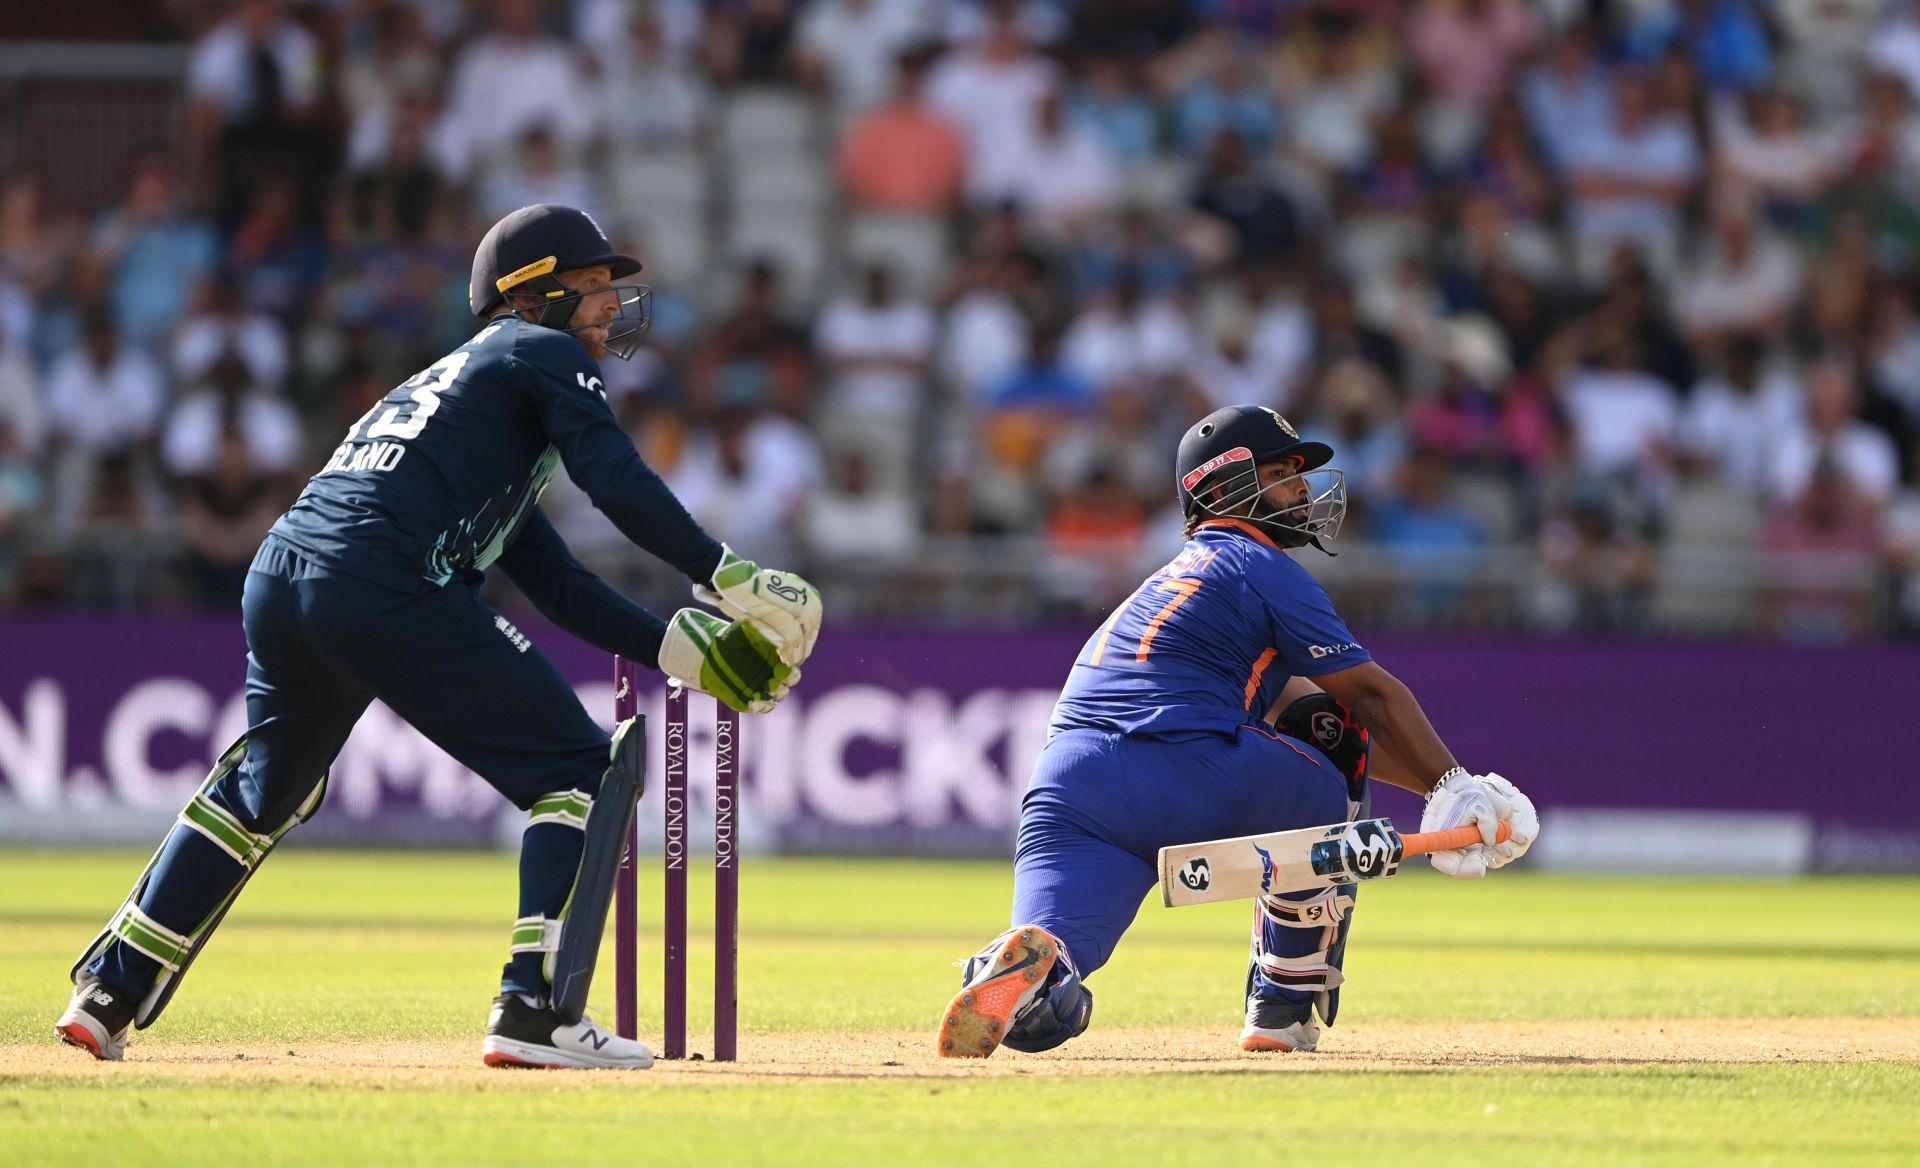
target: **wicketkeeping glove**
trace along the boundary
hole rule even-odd
[[[769,639],[752,623],[730,621],[699,609],[688,608],[677,611],[669,622],[658,658],[660,670],[677,682],[710,694],[736,711],[765,714],[776,707],[802,675],[799,669],[783,661]]]
[[[824,615],[818,590],[803,578],[791,573],[762,568],[753,561],[742,559],[723,546],[723,557],[713,575],[710,586],[695,587],[695,597],[720,609],[729,617],[755,625],[774,646],[782,660],[791,667],[803,664],[813,651]]]

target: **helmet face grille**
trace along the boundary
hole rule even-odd
[[[1337,468],[1324,467],[1294,474],[1262,486],[1258,466],[1236,461],[1205,477],[1190,488],[1191,519],[1237,519],[1254,523],[1284,546],[1300,546],[1312,540],[1337,538],[1346,510],[1344,472]],[[1299,483],[1306,486],[1302,496]]]

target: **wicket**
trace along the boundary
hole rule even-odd
[[[687,1056],[688,864],[688,697],[686,689],[669,690],[666,697],[663,802],[664,918],[664,1034],[661,1058],[679,1059]],[[739,867],[736,829],[738,801],[738,713],[715,701],[715,886],[714,1061],[734,1061],[737,1057]],[[615,934],[616,1028],[622,1037],[637,1038],[637,822],[616,882]],[[615,722],[637,713],[636,669],[631,661],[615,658]]]

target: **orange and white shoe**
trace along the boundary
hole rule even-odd
[[[937,1050],[941,1058],[985,1058],[998,1049],[1016,1019],[1048,984],[1048,978],[1061,956],[1061,944],[1051,933],[1039,925],[1021,925],[1001,935],[969,961],[963,986],[944,1012],[938,1033]]]
[[[69,1006],[55,1025],[55,1034],[67,1044],[87,1051],[101,1061],[118,1061],[123,1057],[137,1004],[94,977],[85,975],[75,987]]]
[[[1322,1029],[1314,1020],[1312,1002],[1298,1004],[1281,999],[1269,999],[1250,995],[1247,1002],[1246,1023],[1241,1036],[1241,1050],[1253,1052],[1314,1052]]]
[[[572,1025],[566,1024],[543,1002],[530,1004],[519,994],[504,994],[495,998],[483,1047],[483,1062],[490,1067],[605,1069],[638,1070],[653,1066],[652,1051],[642,1043],[613,1034],[587,1017]]]

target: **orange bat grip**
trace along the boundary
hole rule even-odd
[[[1478,826],[1468,825],[1441,831],[1403,835],[1403,856],[1409,857],[1463,848],[1483,841]],[[1503,821],[1498,825],[1497,842],[1505,842],[1513,835],[1510,823]]]

